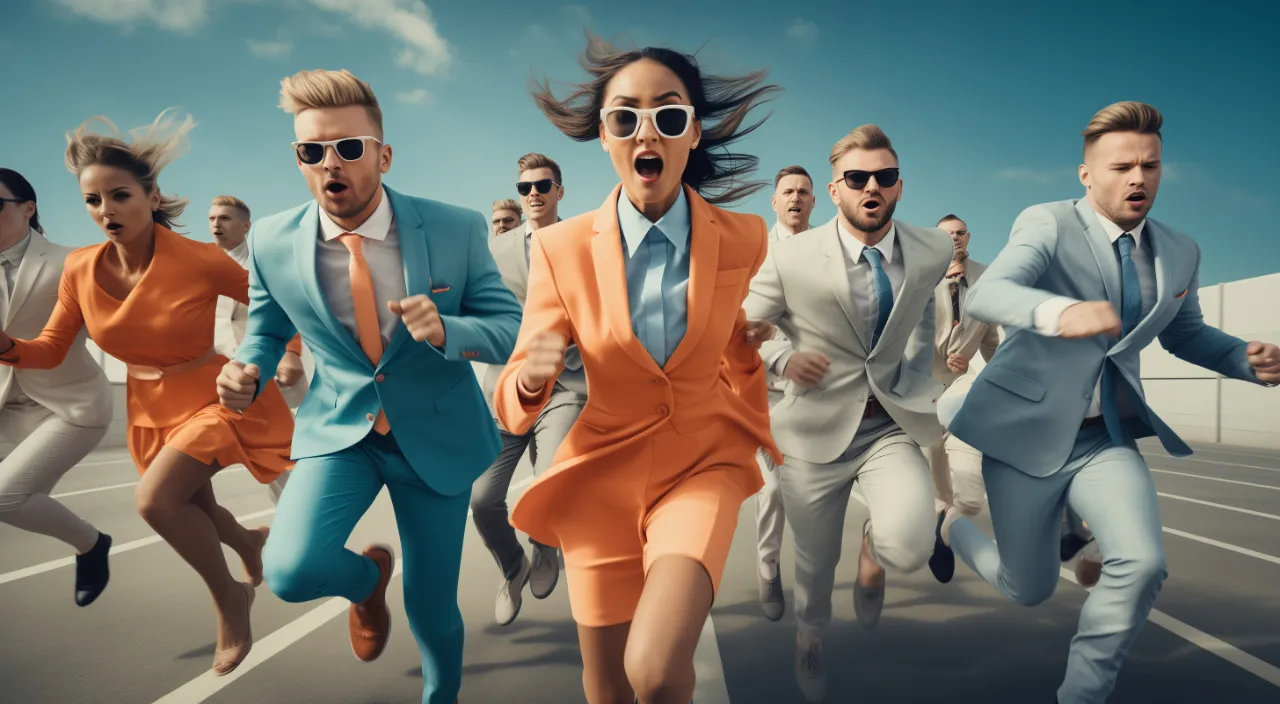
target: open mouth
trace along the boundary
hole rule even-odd
[[[635,168],[637,173],[645,183],[650,183],[656,181],[661,174],[663,169],[663,162],[661,157],[653,153],[646,153],[637,157],[635,161]]]
[[[109,221],[106,226],[107,230],[113,232],[117,232],[123,228],[123,225],[119,223]]]
[[[327,193],[336,195],[346,191],[349,187],[345,184],[337,181],[331,181],[325,184],[324,189]]]
[[[801,213],[801,208],[798,206],[792,206],[787,209],[788,213],[797,215]]]
[[[530,200],[528,205],[532,208],[544,206],[544,202],[540,200]]]
[[[1146,201],[1146,197],[1144,193],[1138,192],[1140,193],[1133,193],[1126,197],[1126,201],[1130,203],[1136,204],[1140,204]]]
[[[869,214],[874,214],[883,206],[878,200],[869,200],[862,203],[863,211]]]

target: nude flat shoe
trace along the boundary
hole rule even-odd
[[[215,650],[215,657],[212,671],[215,676],[224,676],[232,672],[242,663],[249,653],[253,644],[252,630],[250,619],[249,630],[249,637],[244,643],[231,648]],[[246,583],[239,583],[246,592],[247,600],[245,609],[247,618],[251,618],[251,609],[256,593],[252,586]]]

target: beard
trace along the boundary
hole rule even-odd
[[[896,208],[896,201],[886,202],[877,214],[869,217],[865,215],[857,205],[842,199],[839,208],[841,212],[854,228],[865,233],[872,233],[883,227],[892,217]]]

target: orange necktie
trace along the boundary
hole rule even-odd
[[[363,237],[357,234],[345,233],[337,238],[350,250],[349,269],[350,284],[359,344],[366,355],[373,364],[378,364],[383,353],[383,344],[379,329],[376,302],[372,278],[363,253]],[[380,434],[384,435],[391,429],[384,411],[380,409],[373,427]]]

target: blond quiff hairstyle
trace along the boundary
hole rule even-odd
[[[236,197],[228,195],[218,195],[212,201],[210,206],[224,206],[234,208],[240,212],[246,220],[251,218],[251,214],[247,205],[240,199]]]
[[[309,109],[336,108],[352,106],[363,106],[378,130],[377,137],[381,138],[383,129],[382,114],[378,101],[370,85],[345,69],[337,71],[318,69],[300,71],[282,80],[279,107],[287,113],[295,115]]]
[[[1125,101],[1112,104],[1098,111],[1092,118],[1082,133],[1085,152],[1104,135],[1113,132],[1136,132],[1146,134],[1153,134],[1162,139],[1161,132],[1163,118],[1160,112],[1151,105],[1134,101]]]
[[[897,161],[898,157],[889,138],[881,128],[873,124],[867,124],[858,127],[835,143],[830,154],[830,162],[832,166],[850,151],[861,150],[869,151],[883,149],[888,150]]]
[[[519,216],[523,215],[521,206],[516,200],[509,198],[495,200],[492,205],[492,212],[496,212],[500,210],[510,210],[514,212]]]

